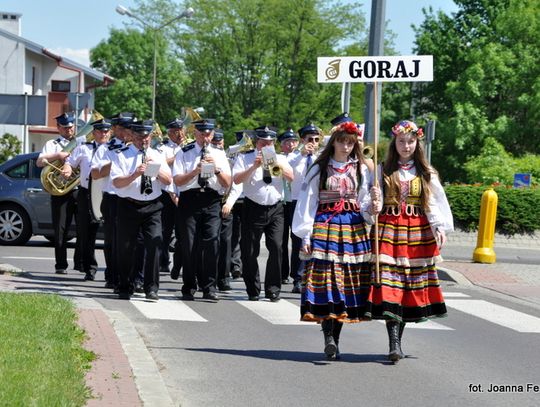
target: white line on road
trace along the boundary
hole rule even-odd
[[[299,307],[283,299],[277,302],[270,302],[269,300],[253,301],[237,301],[237,303],[241,305],[260,316],[262,318],[273,324],[282,325],[302,325],[307,326],[312,324],[300,321],[300,312]]]
[[[540,318],[539,318],[517,311],[495,304],[482,300],[449,300],[445,302],[447,306],[456,309],[460,311],[516,331],[526,333],[540,333]]]
[[[54,260],[54,258],[50,257],[36,257],[18,256],[2,256],[2,258],[7,259],[12,259],[39,260]]]
[[[157,302],[153,302],[147,301],[143,298],[132,297],[131,302],[147,319],[172,320],[194,322],[207,322],[207,320],[201,316],[180,300],[171,298],[162,298]]]
[[[444,292],[443,294],[445,298],[470,298],[470,296],[466,294],[458,292]]]

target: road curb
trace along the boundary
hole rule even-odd
[[[461,273],[459,272],[445,267],[437,266],[437,269],[443,272],[448,275],[450,279],[451,279],[458,285],[465,287],[471,287],[475,285]]]

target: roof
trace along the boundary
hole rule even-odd
[[[67,66],[83,72],[87,75],[99,81],[108,82],[113,81],[113,78],[99,71],[78,63],[70,59],[63,57],[52,52],[41,45],[40,45],[22,37],[0,28],[0,35],[23,44],[27,50],[50,58],[62,63]]]

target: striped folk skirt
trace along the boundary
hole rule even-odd
[[[341,322],[359,322],[364,319],[365,308],[369,293],[371,271],[369,261],[371,256],[370,243],[364,220],[360,213],[356,211],[347,211],[340,213],[318,213],[315,218],[312,239],[312,252],[310,258],[306,261],[302,278],[301,319],[305,321],[321,321],[325,319],[335,319]]]
[[[372,286],[367,305],[366,317],[377,319],[394,319],[401,322],[421,322],[431,318],[446,316],[447,312],[435,264],[442,260],[431,228],[426,215],[379,215],[379,231],[380,285],[375,285],[375,268],[373,264]],[[372,227],[372,238],[374,232]]]

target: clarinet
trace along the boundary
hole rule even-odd
[[[149,176],[142,174],[141,177],[141,186],[140,191],[142,195],[148,195],[152,194],[153,190],[151,178]],[[145,164],[146,162],[146,149],[142,149],[142,163]]]

